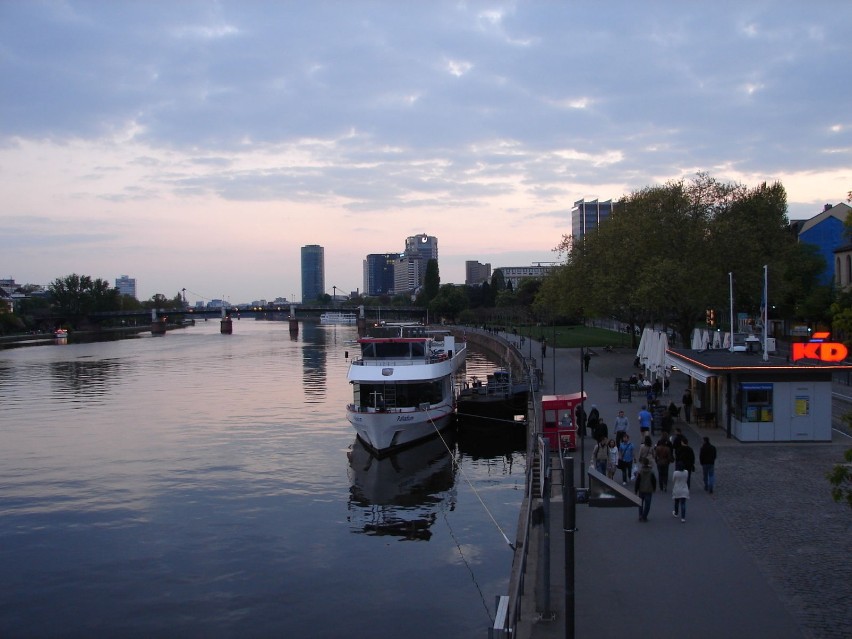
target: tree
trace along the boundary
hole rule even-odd
[[[428,308],[430,315],[436,318],[444,318],[454,322],[461,312],[466,309],[468,304],[466,295],[463,287],[458,287],[452,284],[447,284],[440,287],[439,292],[429,304]]]
[[[421,294],[421,299],[417,300],[421,305],[426,305],[438,295],[440,287],[440,279],[438,263],[436,259],[428,259],[424,276],[424,282]]]
[[[763,184],[754,189],[719,182],[705,174],[699,174],[691,181],[677,181],[636,191],[616,202],[611,216],[596,231],[580,239],[565,237],[557,248],[567,259],[544,283],[535,304],[537,312],[554,312],[566,316],[588,315],[612,317],[640,328],[651,322],[675,327],[686,346],[693,328],[704,318],[707,309],[727,309],[729,298],[729,273],[734,273],[737,309],[756,312],[761,304],[763,264],[781,274],[796,243],[787,230],[786,195],[781,184]]]
[[[54,312],[65,317],[70,322],[76,325],[92,312],[119,310],[119,293],[117,289],[110,286],[106,281],[99,278],[94,280],[89,276],[72,274],[62,278],[58,278],[48,286],[49,296],[54,308]]]
[[[852,509],[852,448],[846,450],[844,455],[845,463],[837,464],[834,467],[826,476],[832,486],[831,490],[832,498],[837,502],[845,500],[848,506]],[[844,418],[847,424],[852,424],[852,417],[847,414]]]
[[[490,286],[493,291],[496,294],[506,289],[506,283],[502,269],[496,269],[492,275]]]

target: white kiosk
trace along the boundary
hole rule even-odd
[[[807,342],[793,343],[790,357],[766,357],[752,349],[737,351],[717,349],[691,350],[670,348],[666,352],[666,365],[690,376],[696,417],[704,426],[725,428],[727,435],[744,442],[776,441],[831,441],[832,413],[832,373],[852,370],[852,364],[846,362],[847,350],[843,344],[828,341],[828,333],[817,333]]]

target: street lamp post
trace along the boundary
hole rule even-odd
[[[579,362],[580,366],[580,406],[585,415],[584,400],[584,362],[585,348],[581,345]],[[579,436],[579,443],[581,463],[580,468],[580,485],[582,489],[586,487],[585,479],[586,477],[585,465],[584,444],[584,436]],[[588,423],[587,418],[584,426],[584,430]]]
[[[552,355],[553,377],[553,391],[554,395],[557,394],[556,381],[556,336],[555,321],[552,328],[553,332],[553,351]]]
[[[332,303],[333,307],[335,305],[336,297],[336,286],[333,286],[333,292]]]

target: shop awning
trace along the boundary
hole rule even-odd
[[[673,357],[667,352],[665,360],[667,368],[674,368],[692,377],[702,383],[706,383],[708,379],[719,376],[709,371],[705,367],[700,367],[682,359]]]

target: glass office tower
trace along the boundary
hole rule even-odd
[[[302,303],[309,303],[316,302],[318,297],[325,292],[324,261],[324,247],[317,245],[306,245],[301,248],[301,273]]]

